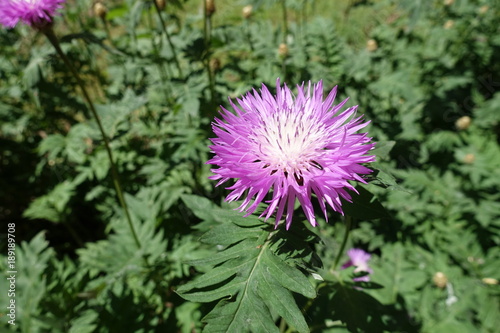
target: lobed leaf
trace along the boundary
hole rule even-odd
[[[201,241],[215,245],[227,245],[224,249],[206,260],[199,259],[189,263],[199,266],[213,266],[207,272],[194,280],[180,287],[176,291],[180,296],[190,301],[203,302],[219,301],[212,311],[202,319],[206,323],[205,332],[280,332],[276,326],[274,315],[278,315],[299,332],[309,332],[308,325],[296,303],[292,291],[312,299],[316,296],[315,288],[304,274],[290,259],[285,259],[275,253],[280,248],[272,245],[276,242],[273,236],[286,237],[287,233],[278,233],[263,222],[256,225],[244,226],[231,222],[226,222],[211,229],[201,237]],[[300,250],[296,253],[307,254],[307,251]],[[231,211],[229,215],[239,214]]]

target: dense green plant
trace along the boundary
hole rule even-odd
[[[105,2],[109,12],[104,19],[94,15],[90,1],[73,0],[55,20],[54,29],[64,51],[82,78],[108,136],[138,245],[116,193],[103,138],[74,77],[45,37],[27,25],[0,31],[0,217],[4,225],[15,223],[16,249],[16,326],[8,324],[8,279],[0,278],[0,327],[21,332],[431,332],[495,332],[500,325],[498,270],[500,263],[500,91],[500,33],[497,21],[499,3],[493,0],[417,1],[250,1],[254,11],[244,19],[240,13],[245,4],[218,0],[213,15],[197,1],[169,1],[163,10],[160,1],[133,0]],[[345,97],[372,121],[367,130],[377,143],[372,174],[352,204],[345,202],[345,217],[330,211],[328,224],[318,216],[319,226],[313,229],[298,208],[291,229],[278,228],[254,216],[245,217],[223,199],[228,193],[209,180],[211,124],[221,105],[264,83],[273,88],[278,77],[292,86],[302,82],[323,80],[327,90],[338,84],[340,97]],[[354,282],[354,268],[340,269],[348,259],[344,250],[354,247],[372,252],[370,282]],[[0,268],[8,278],[7,227],[2,226]]]

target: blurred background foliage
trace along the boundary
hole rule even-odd
[[[188,263],[214,252],[214,247],[199,242],[200,235],[213,226],[218,206],[229,207],[222,201],[226,192],[207,179],[211,123],[220,105],[228,106],[227,97],[236,97],[263,83],[274,88],[277,76],[292,86],[303,81],[323,80],[327,90],[339,85],[340,98],[346,98],[372,121],[368,131],[380,143],[376,178],[364,187],[373,204],[346,208],[354,223],[349,244],[372,252],[373,286],[359,289],[329,283],[310,304],[298,297],[311,332],[497,332],[500,325],[500,191],[500,3],[496,0],[393,1],[389,0],[292,0],[216,1],[214,10],[195,0],[118,0],[101,2],[107,12],[96,12],[96,3],[89,0],[68,0],[61,17],[56,18],[55,29],[64,49],[76,65],[88,88],[110,138],[126,197],[142,246],[138,250],[116,199],[109,173],[109,163],[96,124],[89,115],[76,83],[43,36],[26,26],[0,30],[0,217],[2,224],[16,223],[17,255],[17,326],[6,325],[6,296],[0,300],[2,327],[21,332],[201,332],[201,319],[215,305],[184,301],[175,291],[204,270]],[[345,228],[344,218],[331,212],[329,225],[321,219],[319,227],[311,231],[322,241],[310,241],[325,268],[332,267]],[[1,232],[0,270],[6,271],[6,225]],[[6,290],[7,280],[1,278],[0,290]],[[297,221],[290,232],[302,232]]]

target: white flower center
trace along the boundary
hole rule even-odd
[[[312,166],[322,170],[321,164],[314,161],[319,157],[324,146],[322,125],[306,110],[299,110],[289,109],[287,110],[281,110],[261,119],[260,126],[253,131],[255,136],[253,139],[257,144],[257,149],[256,154],[264,164],[264,167],[269,167],[272,173],[280,170],[287,174],[294,174],[296,178]]]

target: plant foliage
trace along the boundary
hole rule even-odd
[[[0,28],[0,221],[0,331],[27,332],[413,332],[497,332],[500,325],[499,279],[500,255],[500,76],[500,36],[498,0],[376,1],[274,1],[254,0],[244,3],[215,0],[215,10],[210,17],[201,2],[182,0],[169,1],[123,0],[106,1],[107,17],[94,16],[92,1],[69,0],[54,21],[54,30],[64,51],[80,75],[107,134],[131,222],[117,197],[111,164],[99,126],[89,109],[78,83],[43,34],[21,23],[13,29]],[[323,81],[326,91],[338,84],[340,99],[350,97],[346,106],[359,105],[358,111],[371,121],[367,131],[376,143],[377,161],[368,166],[375,171],[357,186],[352,203],[343,202],[344,216],[329,211],[328,223],[317,214],[319,227],[310,227],[297,204],[292,227],[287,231],[253,215],[245,217],[224,199],[228,192],[209,179],[211,124],[220,107],[263,83],[272,88],[278,78],[292,87],[305,81]],[[345,266],[348,248],[359,248],[371,253],[369,281],[359,281],[368,275]],[[16,296],[8,296],[10,271],[9,237],[15,234]],[[16,300],[15,326],[10,324],[7,307],[11,298]]]

